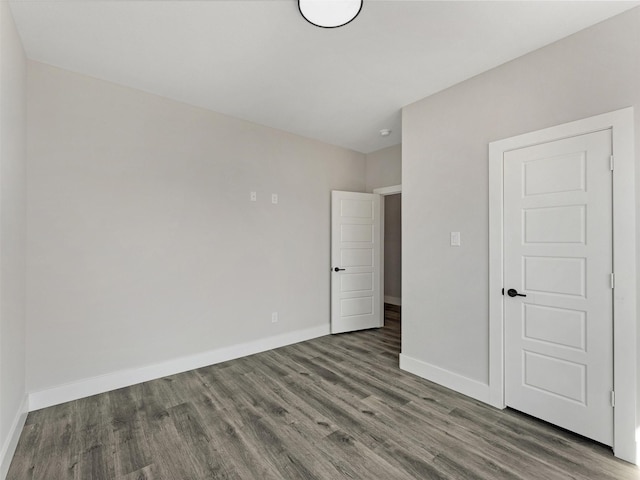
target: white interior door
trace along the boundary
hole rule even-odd
[[[383,326],[383,307],[381,287],[381,195],[373,194],[337,191],[332,191],[331,252],[331,334]]]
[[[504,154],[504,234],[505,400],[507,405],[608,445],[613,443],[613,409],[612,404],[613,368],[612,213],[611,130],[605,130],[511,151]]]

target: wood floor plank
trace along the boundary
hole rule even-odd
[[[160,480],[164,478],[159,474],[158,469],[154,463],[145,467],[136,471],[123,476],[116,477],[116,480]]]
[[[261,424],[261,413],[257,407],[255,399],[241,387],[243,372],[248,371],[243,367],[239,369],[229,368],[224,369],[206,368],[197,372],[206,379],[212,392],[221,399],[229,399],[232,403],[225,408],[228,422],[233,422],[235,438],[234,453],[238,461],[248,466],[256,478],[278,478],[279,450],[279,445],[263,445],[264,439],[271,439],[271,432]]]
[[[469,442],[462,442],[468,432],[463,432],[459,426],[447,419],[446,415],[436,412],[429,416],[420,416],[413,412],[411,406],[393,407],[372,396],[366,401],[380,422],[391,428],[399,422],[406,422],[403,434],[415,443],[423,446],[434,458],[433,464],[441,469],[450,478],[457,478],[465,471],[469,478],[487,478],[507,480],[522,480],[518,473],[518,468],[512,468],[510,463],[506,464],[497,461],[484,449],[478,448],[472,436],[468,438]],[[465,455],[460,457],[455,454],[463,444]]]
[[[169,412],[174,424],[179,440],[191,454],[196,473],[195,478],[228,479],[242,479],[238,473],[233,461],[226,456],[221,454],[216,450],[204,421],[192,403],[189,402],[170,408]]]
[[[113,431],[114,441],[119,448],[115,449],[114,458],[115,463],[114,467],[116,476],[123,476],[143,469],[152,463],[152,457],[146,436],[144,434],[143,421],[141,410],[140,397],[136,398],[136,388],[123,388],[108,393],[112,419],[111,423]]]
[[[34,478],[34,471],[36,468],[36,463],[39,457],[33,455],[15,455],[12,461],[11,467],[11,471],[15,478],[30,480]],[[21,434],[20,441],[22,449],[28,452],[36,452],[38,449],[42,432],[42,423],[30,423],[25,425]]]
[[[251,441],[243,431],[244,426],[235,419],[236,415],[233,411],[229,412],[223,409],[217,409],[209,402],[201,400],[193,404],[203,421],[210,438],[209,448],[215,452],[214,457],[218,456],[223,459],[227,459],[232,463],[239,478],[243,479],[252,478],[269,478],[266,470],[252,446]]]
[[[43,478],[70,479],[74,478],[74,464],[70,462],[69,448],[71,443],[72,431],[73,427],[67,420],[58,420],[53,422],[49,422],[42,425],[41,437],[37,447],[37,453],[31,461],[33,465],[33,469],[31,474],[33,479]]]
[[[609,448],[510,409],[501,411],[398,369],[401,340],[401,307],[387,306],[384,328],[324,337],[160,379],[29,413],[6,480],[206,480],[373,479],[494,480],[640,480],[639,468],[614,458]]]
[[[115,441],[111,424],[109,393],[85,398],[75,401],[76,407],[72,425],[76,427],[72,430],[75,436],[72,444],[78,447],[69,450],[74,461],[74,479],[80,480],[89,479],[115,478],[115,470],[114,451]]]
[[[276,387],[273,381],[261,375],[258,370],[244,375],[245,381],[241,383],[252,393],[256,407],[264,413],[262,421],[269,424],[278,435],[287,452],[295,451],[299,452],[315,473],[317,471],[320,476],[311,477],[311,473],[301,478],[352,478],[359,471],[361,476],[364,472],[372,475],[381,469],[378,460],[373,461],[369,452],[358,456],[360,463],[356,465],[357,460],[353,454],[349,455],[350,465],[334,460],[344,455],[342,442],[337,446],[330,440],[337,431],[332,426],[329,420],[325,421],[314,421],[292,406],[309,405],[304,402],[300,402],[290,397],[285,401],[282,394],[288,393],[289,389]],[[394,478],[405,478],[401,471],[397,469],[394,473]],[[387,470],[396,470],[390,465],[386,463],[382,467]],[[274,392],[279,392],[279,396],[268,398]],[[354,463],[358,469],[353,470]]]
[[[596,478],[604,480],[613,480],[620,477],[616,474],[605,471],[599,468],[599,462],[589,465],[584,463],[587,458],[576,446],[576,442],[566,441],[560,441],[557,436],[551,442],[548,437],[546,442],[541,441],[544,437],[540,435],[533,436],[517,426],[515,422],[506,426],[496,423],[491,423],[459,410],[454,410],[451,415],[460,417],[466,415],[467,420],[482,424],[482,429],[487,433],[505,440],[512,446],[530,455],[541,463],[557,466],[564,472],[569,472],[570,475],[575,475],[579,478],[587,478],[592,475]]]

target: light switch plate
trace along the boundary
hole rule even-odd
[[[459,246],[461,245],[461,241],[460,232],[451,232],[450,235],[450,242],[451,246]]]
[[[250,192],[250,200],[253,202],[257,201],[257,193],[255,192]]]

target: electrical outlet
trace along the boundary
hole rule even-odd
[[[252,202],[256,202],[257,200],[257,193],[255,192],[250,192],[250,199]]]
[[[271,318],[272,323],[277,323],[278,321],[278,312],[273,312]]]
[[[277,204],[278,202],[278,194],[273,193],[271,197],[272,204]]]

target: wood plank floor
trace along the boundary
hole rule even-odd
[[[453,479],[457,480],[502,479],[578,479],[623,480],[640,479],[639,469],[613,457],[610,449],[512,410],[500,411],[399,370],[400,333],[399,308],[388,306],[385,328],[325,337],[29,413],[7,479],[84,480],[315,479]]]

